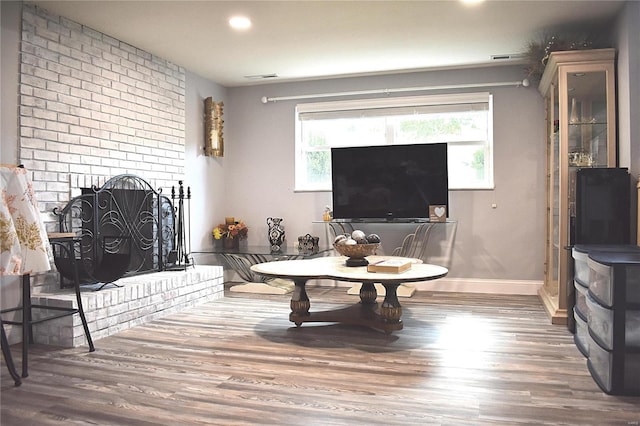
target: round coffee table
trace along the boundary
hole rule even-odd
[[[366,266],[348,267],[345,263],[347,257],[339,257],[327,257],[305,260],[290,260],[262,263],[251,266],[252,271],[263,276],[289,279],[295,282],[295,286],[290,304],[291,311],[289,319],[298,326],[306,322],[336,322],[355,325],[362,325],[381,330],[387,333],[404,328],[401,318],[402,308],[398,300],[396,290],[402,283],[432,280],[446,276],[448,272],[447,268],[431,264],[413,263],[411,268],[401,273],[369,273]],[[340,309],[310,313],[310,302],[305,288],[306,282],[311,279],[334,279],[343,281],[363,283],[359,295],[361,300],[355,305]],[[378,306],[375,283],[379,283],[385,287],[385,296],[383,302]],[[389,258],[389,256],[370,256],[366,258],[372,263]]]

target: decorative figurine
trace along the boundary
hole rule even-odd
[[[268,238],[271,245],[271,250],[275,252],[275,251],[279,251],[281,247],[284,243],[285,237],[285,232],[284,227],[281,223],[283,218],[274,218],[270,217],[267,218],[268,230]]]

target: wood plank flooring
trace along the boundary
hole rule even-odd
[[[4,426],[89,424],[98,425],[458,425],[640,425],[640,398],[609,396],[600,391],[588,373],[585,360],[564,327],[551,325],[536,296],[505,296],[420,292],[410,299],[402,299],[404,329],[390,335],[364,328],[339,325],[305,324],[296,329],[288,320],[289,296],[256,295],[226,292],[226,297],[97,341],[94,354],[84,348],[63,349],[33,344],[30,359],[30,375],[17,389],[2,364],[0,395],[0,424]],[[346,289],[310,288],[311,310],[325,309],[356,302],[358,296],[347,296]],[[20,369],[19,344],[11,348]]]

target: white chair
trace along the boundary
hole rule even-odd
[[[392,256],[397,256],[421,259],[421,260],[425,261],[426,250],[429,236],[435,224],[430,222],[428,223],[423,223],[418,226],[415,232],[406,236],[403,241],[401,246],[396,248],[392,252]]]

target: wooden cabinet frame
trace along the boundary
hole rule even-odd
[[[546,199],[544,284],[538,293],[554,324],[566,324],[568,315],[573,315],[567,311],[567,297],[572,287],[571,230],[571,219],[573,211],[575,170],[580,167],[616,167],[616,104],[615,81],[615,49],[554,52],[550,56],[538,89],[545,99],[546,117],[546,145],[547,149],[546,176],[547,195]]]

